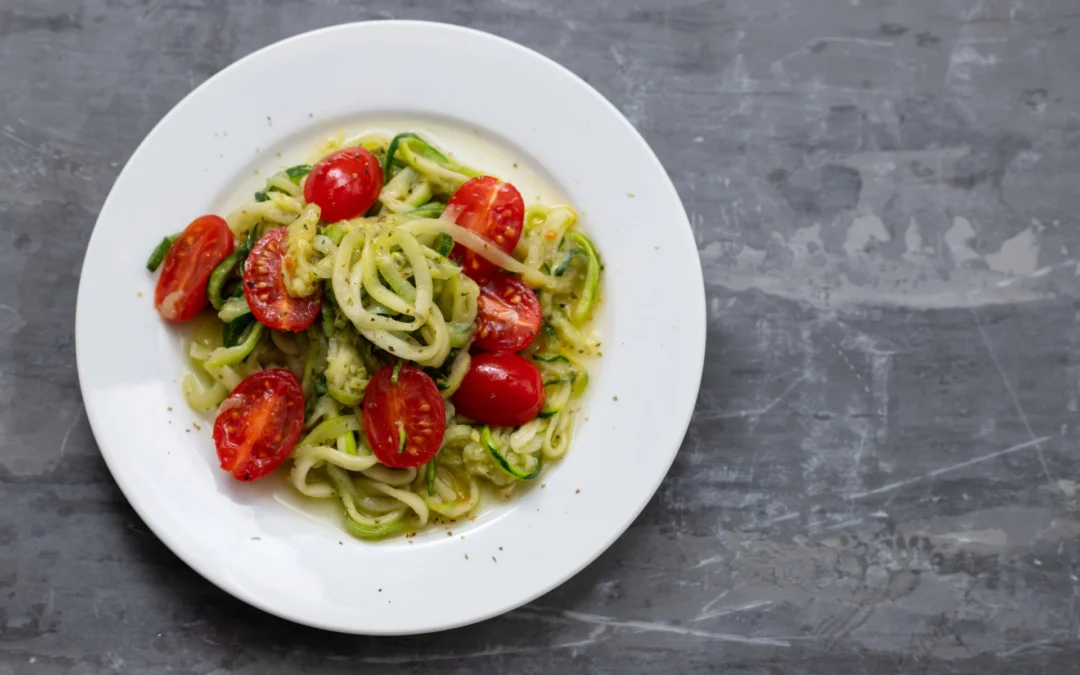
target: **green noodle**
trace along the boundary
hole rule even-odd
[[[244,377],[265,368],[285,367],[300,377],[307,402],[305,432],[292,452],[289,483],[310,498],[338,500],[346,531],[360,538],[377,539],[420,529],[435,519],[451,520],[469,516],[479,505],[485,483],[505,499],[567,452],[589,379],[581,358],[598,355],[600,343],[590,325],[599,301],[601,266],[594,244],[578,228],[578,214],[569,206],[532,205],[526,210],[524,231],[515,252],[507,254],[476,233],[455,224],[445,202],[463,182],[481,173],[461,164],[417,135],[368,133],[347,144],[369,148],[383,164],[385,182],[375,206],[364,216],[335,223],[321,222],[319,207],[303,200],[302,181],[311,165],[301,165],[272,175],[255,200],[229,214],[227,221],[235,236],[252,241],[273,227],[287,226],[284,282],[293,297],[324,294],[319,323],[301,334],[280,333],[253,322],[243,294],[224,297],[228,275],[244,258],[237,254],[220,271],[212,295],[217,313],[200,320],[188,348],[195,370],[181,381],[185,398],[196,411],[212,411]],[[480,289],[448,255],[455,244],[469,249],[537,289],[545,328],[523,355],[533,358],[544,379],[547,401],[540,417],[517,428],[486,428],[456,415],[451,399],[468,371]],[[367,382],[378,367],[403,360],[412,362],[432,375],[446,402],[447,428],[438,454],[428,465],[406,470],[385,468],[373,455],[364,432],[360,407]],[[341,148],[340,140],[323,144],[322,155]]]

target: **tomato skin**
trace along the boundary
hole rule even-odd
[[[393,379],[394,366],[388,365],[376,372],[367,385],[363,402],[362,421],[368,442],[379,461],[390,468],[407,468],[426,464],[438,451],[441,446],[446,426],[445,404],[435,383],[426,373],[413,365],[401,365],[396,384]],[[405,431],[406,449],[401,451],[401,430]]]
[[[469,370],[453,397],[457,412],[475,421],[494,426],[515,426],[527,423],[537,417],[544,405],[546,397],[540,372],[532,362],[515,353],[499,352],[475,354],[472,358]]]
[[[304,197],[307,202],[316,204],[320,207],[322,220],[332,223],[362,215],[375,203],[383,185],[383,171],[378,161],[370,151],[361,147],[350,147],[327,156],[314,165],[304,183]]]
[[[490,176],[482,176],[468,180],[457,190],[448,203],[446,213],[456,214],[454,223],[481,235],[508,254],[514,250],[521,236],[524,223],[524,202],[518,190],[511,184]],[[497,271],[497,266],[457,243],[449,257],[462,263],[464,273],[478,283],[483,283]]]
[[[521,351],[531,344],[539,332],[542,320],[542,311],[535,292],[525,283],[515,276],[505,273],[497,273],[482,286],[478,300],[477,331],[473,346],[486,351]]]
[[[215,215],[206,215],[197,218],[188,225],[167,253],[155,291],[155,307],[165,320],[177,323],[188,321],[199,313],[208,303],[206,289],[209,278],[215,267],[234,250],[234,238],[225,220]]]
[[[221,467],[239,481],[252,481],[268,475],[288,457],[299,438],[304,422],[304,396],[300,382],[292,372],[284,369],[271,369],[258,372],[244,379],[220,406],[214,425],[213,436]]]
[[[261,323],[275,330],[296,332],[308,329],[319,315],[321,304],[321,292],[302,298],[294,298],[288,295],[282,275],[284,252],[284,242],[287,235],[287,227],[280,227],[271,230],[255,243],[244,265],[243,286],[246,301],[256,319]]]

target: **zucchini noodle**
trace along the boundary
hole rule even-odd
[[[369,132],[348,141],[342,135],[322,142],[311,161],[353,145],[370,150],[384,169],[384,184],[373,208],[358,217],[331,223],[322,220],[320,208],[303,200],[303,180],[312,167],[304,164],[272,174],[253,200],[230,213],[225,222],[241,244],[214,280],[215,311],[200,315],[187,346],[192,368],[180,383],[188,405],[200,412],[214,411],[244,378],[266,368],[287,368],[300,379],[306,403],[304,432],[290,454],[289,485],[311,499],[335,500],[346,531],[361,539],[379,539],[470,516],[479,508],[486,490],[505,500],[567,453],[589,381],[584,359],[599,355],[600,341],[592,325],[600,300],[602,263],[593,242],[578,228],[578,214],[571,206],[535,204],[526,209],[521,237],[513,253],[507,253],[480,234],[455,223],[461,209],[446,204],[461,185],[482,173],[463,165],[416,134]],[[521,354],[538,366],[547,399],[538,417],[518,427],[488,427],[456,414],[452,400],[469,371],[481,289],[455,261],[461,246],[520,279],[537,292],[543,320],[540,333]],[[378,369],[401,360],[411,362],[431,375],[445,402],[447,423],[439,451],[426,465],[397,470],[381,464],[372,451],[363,425],[362,403],[367,384]],[[322,294],[321,315],[307,331],[285,334],[256,322],[240,284],[246,257],[256,239],[277,227],[286,227],[282,276],[286,291],[295,298]]]

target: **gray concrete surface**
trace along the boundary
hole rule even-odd
[[[739,673],[1080,673],[1080,424],[1080,266],[1080,13],[1074,0],[465,0],[451,4],[408,0],[278,2],[268,1],[2,0],[0,14],[0,673]],[[445,20],[491,31],[535,48],[584,76],[626,113],[658,152],[691,213],[707,283],[709,327],[707,364],[697,412],[675,466],[647,510],[607,554],[559,589],[520,610],[476,626],[425,637],[389,639],[346,637],[291,625],[243,605],[202,580],[147,531],[107,473],[85,419],[76,377],[73,320],[80,264],[95,217],[116,175],[141,138],[188,91],[238,57],[291,34],[339,22],[389,17]]]

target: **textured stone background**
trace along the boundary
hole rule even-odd
[[[1080,455],[1077,450],[1080,164],[1080,17],[1075,0],[466,0],[449,4],[403,0],[278,2],[268,1],[3,0],[0,4],[0,638],[0,675],[12,673],[717,673],[1077,673],[1080,660]],[[708,356],[698,409],[675,467],[643,515],[607,554],[565,585],[527,607],[477,626],[425,637],[386,639],[347,637],[299,627],[250,609],[202,580],[159,543],[127,505],[100,458],[83,412],[75,369],[73,319],[80,264],[95,217],[116,175],[139,141],[183,95],[226,64],[271,42],[315,27],[373,18],[424,18],[469,25],[517,40],[563,63],[593,83],[640,128],[670,172],[691,216],[705,272],[709,310]]]

